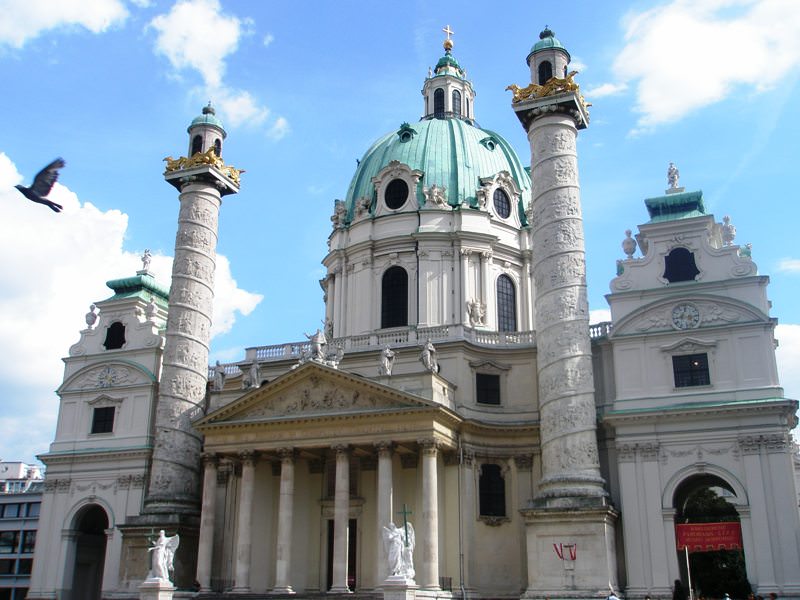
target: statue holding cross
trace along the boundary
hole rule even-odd
[[[414,580],[415,574],[413,563],[413,552],[415,545],[415,533],[412,525],[406,517],[411,514],[406,505],[403,505],[403,510],[397,513],[403,515],[403,528],[397,527],[393,522],[383,528],[383,534],[384,546],[386,551],[390,577],[400,577]]]

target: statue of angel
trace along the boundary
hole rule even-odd
[[[160,530],[158,538],[153,543],[152,547],[147,550],[152,553],[152,565],[148,579],[156,579],[171,582],[169,575],[174,570],[173,563],[175,553],[179,545],[179,535],[167,537],[164,530]]]
[[[406,523],[403,528],[397,527],[394,523],[390,523],[389,526],[383,528],[383,535],[384,547],[386,552],[389,572],[390,576],[398,576],[413,579],[415,576],[415,571],[413,565],[413,552],[415,544],[415,535],[413,527],[410,523]]]

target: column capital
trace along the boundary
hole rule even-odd
[[[215,468],[218,466],[220,458],[219,454],[211,452],[207,452],[202,454],[202,460],[204,466],[214,466]]]
[[[238,457],[243,466],[254,466],[257,461],[258,457],[258,453],[255,451],[249,450],[238,453]]]
[[[438,450],[442,445],[440,441],[434,438],[426,438],[424,439],[419,439],[418,443],[422,449],[424,455],[436,455]]]
[[[391,455],[395,444],[391,441],[386,440],[382,440],[374,443],[373,445],[380,456]]]
[[[337,458],[343,455],[349,455],[350,446],[346,444],[337,444],[330,447],[336,453]]]
[[[296,456],[296,450],[290,447],[287,447],[278,449],[277,453],[280,458],[282,463],[293,462]]]

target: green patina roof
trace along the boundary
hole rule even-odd
[[[109,299],[114,299],[133,298],[138,297],[149,302],[151,297],[164,306],[168,303],[169,288],[159,283],[150,274],[138,274],[135,276],[107,281],[106,285],[114,291],[114,295]]]
[[[508,171],[526,198],[531,188],[530,176],[514,150],[506,140],[496,133],[472,125],[461,119],[443,119],[424,120],[412,125],[416,133],[404,142],[395,130],[378,139],[363,156],[350,184],[346,198],[348,220],[352,219],[356,201],[362,197],[374,198],[373,178],[392,161],[397,161],[423,173],[416,191],[419,203],[424,204],[423,188],[435,184],[446,189],[447,200],[453,206],[459,206],[465,202],[472,206],[477,206],[476,192],[481,186],[480,178],[493,176],[502,171]],[[520,198],[520,214],[525,225],[524,207]],[[488,137],[494,144],[485,143]]]
[[[187,130],[190,132],[193,127],[197,125],[211,125],[220,129],[224,132],[224,128],[221,120],[216,116],[215,111],[210,102],[207,106],[202,109],[202,114],[194,119]]]
[[[569,53],[550,29],[546,27],[539,35],[540,40],[533,45],[527,59],[529,63],[532,55],[538,52],[554,49],[559,49],[566,53],[569,61]]]
[[[442,67],[447,66],[451,66],[457,69],[462,70],[457,60],[448,52],[440,58],[436,65],[436,70]]]
[[[651,218],[650,223],[662,222],[696,217],[706,215],[702,194],[702,191],[669,194],[657,197],[645,199],[645,204]]]

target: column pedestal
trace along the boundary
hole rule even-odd
[[[522,598],[606,598],[609,593],[609,584],[617,591],[617,565],[615,547],[615,524],[619,513],[609,506],[599,506],[576,509],[546,508],[524,509],[520,511],[524,519],[526,528],[527,564],[529,585]]]
[[[399,576],[389,576],[381,586],[383,593],[384,600],[415,600],[418,588],[413,579],[407,579],[406,577],[398,575]]]

